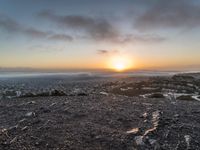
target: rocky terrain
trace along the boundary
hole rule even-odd
[[[168,150],[170,149],[175,150],[192,149],[196,150],[200,149],[200,102],[198,101],[199,93],[199,74],[182,74],[171,77],[136,77],[126,78],[81,80],[76,82],[54,82],[58,84],[54,88],[54,94],[42,95],[36,95],[38,94],[9,97],[4,96],[0,101],[0,149],[4,150],[17,149],[56,149],[79,150],[138,150],[149,150],[153,149],[157,150],[161,149]],[[9,89],[11,84],[4,81],[0,81]],[[24,83],[25,86],[34,87],[31,83]],[[63,89],[57,88],[62,85]],[[36,93],[33,89],[31,93]],[[23,84],[20,80],[19,85]],[[16,82],[13,82],[17,88]],[[52,84],[47,82],[48,86]],[[64,93],[62,96],[61,91]]]

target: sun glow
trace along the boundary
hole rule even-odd
[[[114,64],[114,68],[118,71],[122,71],[126,68],[124,63],[122,62],[116,62],[116,64]]]
[[[110,60],[109,64],[109,68],[114,69],[116,71],[121,72],[131,68],[132,67],[132,63],[130,58],[126,56],[114,56],[116,57],[112,57]]]

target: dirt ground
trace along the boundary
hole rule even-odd
[[[72,149],[76,150],[85,149],[103,149],[120,149],[118,150],[130,149],[200,149],[200,109],[199,111],[200,103],[195,101],[181,101],[174,104],[167,100],[163,99],[153,99],[131,98],[120,96],[89,95],[91,96],[69,97],[55,97],[18,99],[10,101],[0,101],[0,126],[1,130],[0,137],[0,149]],[[158,120],[158,125],[156,129],[144,136],[145,131],[153,127],[152,114],[157,111],[159,111],[160,116]],[[126,132],[138,127],[138,131],[133,133],[128,133]],[[144,142],[137,142],[137,137],[141,136],[143,136],[142,141]],[[188,145],[187,145],[187,136],[189,139]],[[150,141],[154,141],[155,143],[150,143]]]
[[[85,95],[60,96],[50,97],[40,97],[16,98],[8,100],[0,100],[0,149],[5,150],[42,149],[40,150],[51,149],[82,150],[141,150],[161,149],[166,150],[170,149],[175,150],[192,149],[196,150],[200,149],[200,101],[190,101],[184,100],[174,101],[164,98],[152,98],[130,97],[123,95],[119,95],[103,91],[100,89]],[[102,89],[106,87],[101,86]]]

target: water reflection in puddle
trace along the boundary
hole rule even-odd
[[[134,134],[138,132],[139,130],[139,128],[134,128],[130,130],[125,133],[129,134],[133,133]]]
[[[151,132],[155,131],[157,128],[159,124],[160,115],[160,111],[158,110],[157,110],[152,113],[152,117],[151,122],[153,126],[152,128],[146,130],[143,135],[137,136],[135,137],[135,141],[137,145],[142,145],[144,144],[143,140],[145,137],[146,136]],[[139,128],[134,128],[126,132],[128,134],[135,134],[139,132]],[[146,118],[148,114],[146,112],[142,115],[145,119]]]

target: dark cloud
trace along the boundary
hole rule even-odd
[[[98,41],[103,41],[124,44],[128,43],[147,42],[160,42],[166,39],[163,39],[165,38],[159,36],[153,35],[147,35],[135,34],[125,35],[121,33],[120,34],[120,30],[115,28],[110,22],[104,19],[94,18],[87,16],[60,16],[55,14],[51,11],[44,11],[40,13],[39,12],[39,16],[43,18],[47,19],[57,24],[76,31],[81,30],[85,32],[86,39],[87,38]],[[0,17],[0,29],[2,29],[6,31],[11,34],[15,33],[23,35],[29,37],[39,39],[46,39],[54,41],[73,41],[73,37],[71,35],[54,33],[53,31],[44,31],[32,27],[28,27],[24,25],[20,24],[16,21],[12,19],[7,16],[1,14]]]
[[[145,29],[172,28],[190,28],[199,26],[200,22],[200,5],[194,2],[196,1],[192,0],[160,0],[150,7],[146,9],[146,11],[135,20],[135,27],[139,29]]]
[[[164,41],[167,40],[166,38],[155,34],[156,35],[146,34],[130,34],[126,35],[127,34],[123,35],[120,35],[117,37],[110,39],[107,40],[115,43],[124,44],[126,44],[131,43],[129,44],[144,43],[159,43]]]
[[[73,38],[71,36],[63,34],[55,34],[49,37],[47,38],[51,40],[65,41],[73,41]]]
[[[7,31],[14,32],[19,31],[17,30],[22,30],[21,24],[20,26],[16,21],[15,21],[4,15],[0,14],[0,28],[1,28]]]
[[[34,45],[26,48],[32,51],[48,52],[55,52],[62,51],[66,48],[65,47],[56,45],[44,45],[45,43],[44,44],[40,45],[42,44],[38,45]]]
[[[97,53],[100,54],[106,54],[110,51],[106,50],[97,50]]]
[[[140,35],[134,34],[136,35],[131,34],[130,35],[126,35],[122,40],[121,42],[124,43],[129,43],[127,42],[134,43],[142,42],[144,43],[148,43],[161,42],[166,40],[166,38],[156,35],[144,34]]]
[[[0,29],[2,29],[6,31],[11,34],[16,33],[20,34],[33,38],[47,39],[52,40],[67,41],[71,41],[74,39],[71,36],[63,34],[57,34],[52,32],[46,31],[42,31],[38,29],[32,27],[28,27],[24,25],[19,24],[19,23],[12,19],[6,16],[1,14],[0,17]]]
[[[46,19],[56,24],[57,25],[64,27],[67,29],[74,30],[80,30],[85,32],[87,38],[88,35],[91,39],[99,41],[105,41],[123,44],[125,43],[132,42],[136,43],[137,42],[159,42],[164,40],[164,38],[158,36],[144,35],[122,35],[124,34],[120,33],[120,30],[115,27],[112,23],[105,19],[95,18],[87,16],[77,16],[67,15],[63,16],[55,14],[54,12],[50,10],[46,10],[39,13],[38,16],[44,19]]]
[[[29,28],[25,29],[25,27],[22,31],[21,29],[21,33],[29,36],[35,38],[45,38],[52,34],[51,32],[47,32],[41,31],[37,29],[33,28]]]
[[[115,54],[120,52],[117,50],[97,50],[97,53],[101,55],[114,54]]]
[[[79,16],[67,15],[63,16],[53,13],[53,11],[43,11],[38,14],[38,16],[49,20],[55,23],[56,24],[66,28],[68,28],[76,30],[81,30],[87,33],[87,35],[94,39],[99,40],[105,40],[114,38],[114,39],[118,37],[119,35],[118,31],[116,30],[114,26],[105,19],[96,18],[85,16]]]

